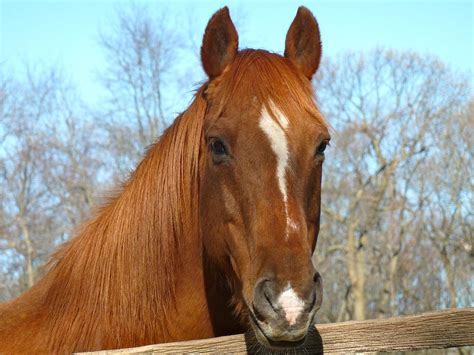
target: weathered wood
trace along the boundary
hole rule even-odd
[[[464,309],[451,309],[410,316],[382,319],[325,324],[318,325],[303,348],[296,350],[306,353],[343,353],[385,351],[415,350],[469,346],[474,346],[474,308],[466,308]],[[146,346],[142,347],[98,352],[104,354],[118,354],[122,353],[135,354],[158,353],[162,354],[179,353],[238,353],[243,354],[255,352],[258,348],[248,335],[236,335],[209,339]]]

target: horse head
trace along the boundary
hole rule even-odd
[[[199,218],[205,253],[226,276],[233,289],[236,311],[245,314],[260,342],[271,347],[283,347],[298,345],[304,341],[322,300],[322,280],[311,261],[319,230],[322,165],[324,160],[324,151],[330,140],[328,128],[315,102],[311,79],[320,64],[321,46],[318,24],[309,10],[301,6],[287,34],[284,57],[261,50],[238,50],[238,35],[227,8],[221,9],[211,18],[206,29],[201,50],[202,65],[209,78],[205,93],[207,108],[204,119],[199,192]]]

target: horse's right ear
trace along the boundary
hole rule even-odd
[[[201,58],[203,67],[210,79],[217,77],[223,72],[228,65],[232,63],[237,53],[238,47],[238,35],[230,16],[228,8],[224,7],[215,13],[209,21],[204,34],[201,50]]]

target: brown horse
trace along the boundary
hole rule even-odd
[[[223,8],[212,17],[206,29],[201,50],[202,63],[209,80],[198,90],[190,107],[179,116],[147,154],[120,192],[100,209],[92,220],[81,227],[77,236],[55,253],[44,277],[21,297],[0,306],[0,353],[66,352],[130,347],[148,344],[211,337],[237,333],[252,329],[260,343],[275,348],[296,346],[304,342],[322,298],[321,280],[311,261],[319,229],[321,174],[325,148],[329,140],[328,129],[314,101],[311,80],[320,63],[321,45],[317,22],[309,10],[301,6],[287,34],[285,56],[258,50],[238,50],[238,37],[227,8]]]

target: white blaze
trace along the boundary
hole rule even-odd
[[[259,124],[260,128],[265,132],[270,142],[272,149],[276,156],[277,162],[276,175],[279,187],[283,197],[287,224],[286,231],[286,236],[288,239],[288,226],[290,222],[287,203],[288,200],[286,178],[286,171],[288,164],[289,156],[288,141],[285,132],[289,125],[289,121],[271,100],[269,104],[277,120],[274,119],[267,110],[265,106],[263,106],[262,113]]]
[[[300,299],[288,283],[287,289],[281,293],[278,299],[278,303],[284,311],[286,319],[290,326],[296,323],[297,319],[304,309],[304,301]]]

